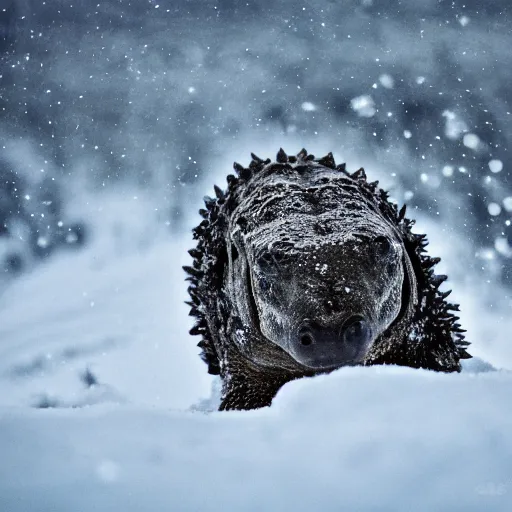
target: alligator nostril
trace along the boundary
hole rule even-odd
[[[313,339],[310,333],[305,333],[301,335],[300,339],[300,343],[304,346],[308,346],[312,344],[313,343]]]
[[[349,364],[354,364],[364,360],[372,339],[372,331],[370,322],[360,315],[352,315],[344,322],[336,318],[331,324],[324,323],[324,317],[320,321],[308,319],[304,319],[289,342],[290,353],[298,362],[312,368],[334,368]]]
[[[361,317],[357,316],[349,319],[346,323],[342,333],[344,341],[349,344],[359,344],[365,342],[369,335],[369,328],[367,322]]]
[[[356,321],[346,329],[345,334],[345,338],[349,341],[352,339],[360,337],[363,331],[363,322],[361,321]]]

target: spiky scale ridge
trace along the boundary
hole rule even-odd
[[[278,152],[276,157],[276,161],[280,163],[287,163],[288,161],[288,157],[287,155],[281,147]]]
[[[207,209],[210,210],[216,205],[216,200],[208,196],[204,196],[203,200]]]
[[[245,170],[245,168],[240,164],[236,162],[234,162],[233,165],[234,170],[239,174]]]
[[[445,275],[434,275],[436,276],[432,276],[432,284],[435,289],[438,289],[439,285],[441,284],[449,278]]]
[[[354,179],[366,181],[367,179],[367,177],[364,169],[362,168],[360,168],[351,175],[352,178]],[[385,193],[386,195],[386,199],[387,197],[387,193]]]
[[[214,184],[214,189],[216,196],[218,200],[224,200],[225,196],[224,192],[223,191],[219,186],[215,185]]]
[[[226,180],[228,184],[228,189],[231,188],[233,188],[236,184],[238,180],[237,179],[235,175],[229,174],[226,178]]]
[[[406,205],[404,204],[400,210],[398,216],[398,221],[401,222],[405,218],[406,210]]]
[[[322,158],[318,159],[318,163],[326,167],[333,169],[337,168],[336,167],[335,161],[332,152],[329,152],[327,155]]]
[[[307,156],[308,154],[306,149],[304,148],[297,154],[297,158],[300,160],[304,160]]]
[[[418,306],[413,319],[404,329],[408,334],[390,343],[383,339],[376,343],[377,347],[364,364],[396,364],[447,372],[460,370],[459,360],[471,357],[466,350],[469,344],[464,338],[464,332],[453,312],[459,311],[458,305],[445,302],[450,292],[442,292],[438,289],[447,277],[434,274],[434,267],[441,260],[426,255],[427,235],[411,233],[415,221],[406,217],[406,209],[389,202],[387,192],[378,188],[378,182],[368,182],[363,168],[349,175],[345,163],[336,166],[332,152],[317,160],[303,148],[296,156],[288,155],[281,149],[277,156],[277,164],[264,160],[253,154],[248,169],[236,162],[233,167],[239,178],[230,175],[226,192],[215,186],[215,198],[205,197],[205,204],[209,216],[194,231],[197,247],[189,251],[194,260],[192,266],[184,267],[192,284],[189,288],[191,312],[198,320],[189,333],[203,337],[198,345],[202,350],[201,358],[207,363],[209,374],[221,374],[227,387],[238,391],[234,394],[226,393],[221,409],[254,408],[270,404],[273,396],[282,385],[297,376],[284,372],[266,372],[264,380],[251,364],[233,349],[230,337],[237,328],[230,314],[227,291],[223,283],[224,269],[228,261],[225,230],[244,190],[255,185],[255,181],[272,175],[273,164],[282,166],[280,172],[296,172],[300,175],[316,166],[335,170],[348,179],[378,208],[383,217],[398,229],[414,269],[417,280]]]

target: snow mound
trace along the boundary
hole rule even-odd
[[[387,510],[391,511],[474,510],[510,510],[512,482],[512,410],[504,407],[512,392],[512,374],[505,372],[447,375],[396,367],[346,368],[327,376],[300,380],[284,386],[271,408],[248,412],[211,413],[168,411],[162,409],[105,405],[75,409],[38,410],[7,408],[0,410],[0,493],[3,509],[12,512],[32,510],[157,511],[234,511]]]

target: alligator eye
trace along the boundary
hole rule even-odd
[[[270,285],[269,281],[265,278],[264,277],[260,277],[258,281],[260,289],[263,291],[269,291],[271,286]]]
[[[375,253],[377,257],[382,258],[386,258],[391,254],[392,250],[392,244],[388,238],[384,236],[377,236],[374,241]]]
[[[269,253],[263,253],[257,260],[259,267],[266,269],[272,265],[273,261],[272,255]]]

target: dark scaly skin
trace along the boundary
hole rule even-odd
[[[345,365],[393,364],[446,372],[461,371],[460,359],[472,357],[465,350],[468,344],[453,312],[459,309],[445,300],[449,292],[439,292],[439,286],[447,277],[434,275],[433,268],[439,260],[426,255],[426,237],[410,232],[414,221],[405,218],[405,207],[399,211],[377,183],[368,183],[363,169],[347,174],[344,165],[336,166],[331,153],[318,160],[303,150],[296,156],[288,156],[280,149],[275,163],[254,156],[248,168],[234,164],[238,176],[229,175],[227,192],[215,186],[216,198],[205,198],[206,210],[199,210],[204,220],[194,231],[197,247],[191,250],[193,265],[184,269],[188,272],[191,314],[198,319],[190,334],[201,335],[202,356],[211,374],[220,374],[223,384],[221,409],[251,409],[268,406],[282,385],[294,379],[328,372]],[[366,343],[349,350],[336,339],[346,319],[363,318],[368,331]],[[315,352],[301,341],[304,330],[322,338],[324,345],[314,342]]]

